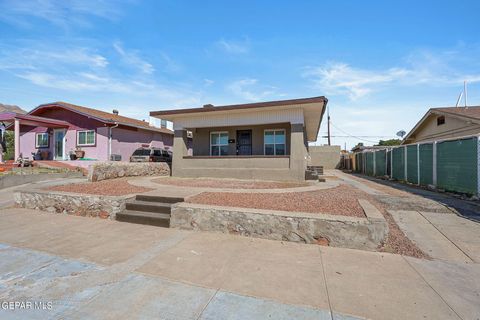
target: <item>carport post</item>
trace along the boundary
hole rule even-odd
[[[20,157],[20,123],[19,119],[15,119],[14,122],[14,151],[15,157],[14,161],[16,162],[19,157]]]

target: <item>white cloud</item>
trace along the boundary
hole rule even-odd
[[[99,17],[110,20],[115,19],[120,15],[119,7],[118,5],[120,1],[101,0],[71,0],[67,1],[55,0],[5,0],[0,3],[0,20],[13,24],[23,26],[31,26],[31,18],[36,18],[44,20],[61,27],[67,27],[71,24],[86,26],[90,25],[87,17]]]
[[[205,78],[203,81],[204,82],[204,86],[207,87],[212,86],[210,85],[214,84],[215,81],[214,81],[210,79]]]
[[[233,82],[228,85],[227,88],[228,91],[245,100],[250,101],[258,101],[263,99],[276,93],[276,88],[271,86],[259,85],[258,80],[251,78],[245,78]]]
[[[139,69],[142,72],[146,74],[152,74],[155,70],[152,64],[140,58],[138,51],[126,51],[123,47],[121,43],[115,42],[113,46],[117,53],[121,56],[123,61],[127,64],[134,67]]]
[[[249,52],[250,50],[250,42],[248,38],[239,41],[237,40],[228,40],[222,39],[216,42],[216,45],[221,49],[226,52],[230,54],[244,54]]]
[[[304,77],[312,81],[314,87],[324,91],[326,94],[339,95],[345,95],[352,101],[357,100],[368,95],[373,92],[381,91],[387,87],[401,86],[405,87],[417,85],[430,86],[459,86],[465,80],[469,82],[480,82],[480,69],[470,68],[467,73],[462,68],[455,65],[455,54],[459,53],[450,52],[435,54],[428,51],[419,51],[413,53],[406,58],[404,66],[387,68],[387,69],[377,69],[357,68],[342,62],[332,62],[319,66],[305,68]]]

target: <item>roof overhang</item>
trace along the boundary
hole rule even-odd
[[[69,123],[61,120],[54,119],[34,116],[27,114],[21,114],[8,112],[6,113],[0,113],[0,121],[7,122],[12,122],[19,119],[21,125],[39,126],[43,127],[56,128],[65,128],[69,127]]]
[[[174,110],[156,111],[151,112],[150,116],[172,121],[175,129],[190,129],[202,127],[217,126],[252,125],[287,122],[294,123],[302,123],[306,131],[307,140],[311,142],[316,141],[323,116],[325,112],[328,101],[324,96],[320,97],[275,101],[246,104],[219,106],[208,106],[201,108],[179,109]]]

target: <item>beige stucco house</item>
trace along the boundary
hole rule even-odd
[[[407,144],[463,137],[480,134],[480,106],[473,107],[457,107],[431,108],[406,136],[401,144]]]
[[[158,111],[151,112],[150,116],[172,121],[174,128],[174,137],[172,175],[179,177],[207,177],[276,180],[292,180],[301,181],[305,179],[305,171],[309,160],[308,142],[316,141],[320,125],[328,101],[324,96],[318,97],[234,105],[218,106],[208,105],[198,108]]]

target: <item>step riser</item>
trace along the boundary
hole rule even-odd
[[[140,224],[156,226],[169,228],[169,226],[170,220],[161,218],[145,217],[131,216],[127,214],[117,214],[116,220],[123,222],[133,223]]]
[[[148,212],[159,213],[165,213],[170,214],[171,212],[171,207],[164,206],[158,206],[153,204],[151,205],[145,204],[131,203],[127,202],[126,204],[126,208],[127,210],[138,211]]]
[[[169,203],[173,204],[174,203],[183,202],[184,200],[183,198],[167,197],[155,196],[141,195],[137,195],[135,199],[141,201],[157,202],[164,203]]]

